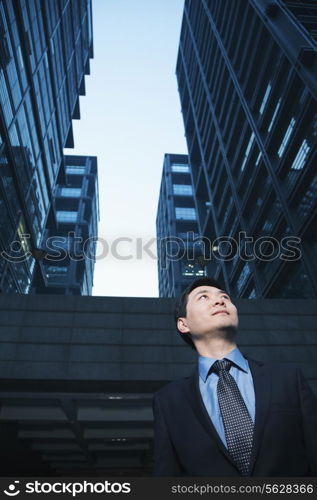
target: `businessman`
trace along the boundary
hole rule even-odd
[[[214,279],[202,278],[193,282],[180,297],[175,316],[178,331],[184,340],[198,352],[198,363],[194,373],[188,378],[175,381],[164,387],[154,395],[155,443],[155,476],[207,476],[211,477],[232,476],[317,476],[317,401],[298,367],[256,361],[242,355],[236,344],[238,321],[237,309],[228,295]]]

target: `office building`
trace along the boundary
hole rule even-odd
[[[186,0],[184,10],[177,64],[177,77],[192,174],[199,232],[210,245],[208,272],[223,281],[232,295],[249,298],[264,297],[317,297],[316,225],[317,191],[316,154],[317,130],[317,56],[317,5],[315,1],[219,0]]]
[[[205,263],[201,259],[201,241],[198,229],[197,215],[195,205],[191,173],[191,169],[187,155],[173,154],[165,154],[163,168],[157,215],[156,223],[159,285],[159,297],[177,297],[185,287],[196,277],[205,276]]]
[[[64,162],[66,177],[66,184],[55,186],[52,210],[55,215],[47,225],[43,236],[41,249],[44,253],[43,257],[39,262],[33,283],[34,293],[48,293],[72,295],[91,295],[92,290],[99,216],[97,164],[97,157],[71,156],[64,156]],[[56,224],[53,223],[56,218]]]
[[[89,60],[93,55],[91,0],[27,0],[0,0],[0,165],[0,287],[3,292],[29,293],[32,289],[33,277],[44,267],[37,264],[43,259],[42,245],[45,231],[57,224],[56,215],[53,209],[56,186],[66,185],[67,181],[64,166],[63,147],[73,147],[72,119],[80,119],[79,104],[79,95],[85,95],[85,74],[89,74]]]

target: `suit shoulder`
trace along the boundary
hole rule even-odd
[[[278,371],[282,373],[291,374],[296,374],[299,370],[300,372],[300,367],[294,363],[289,363],[273,362],[265,363],[266,366],[267,364],[268,369],[270,369],[274,371]]]
[[[182,391],[184,387],[188,384],[190,377],[186,377],[184,378],[175,380],[168,383],[164,386],[154,393],[154,398],[163,399],[171,397],[173,397],[181,391]]]
[[[250,365],[256,364],[274,375],[274,376],[278,374],[281,376],[297,376],[301,369],[299,365],[295,363],[286,363],[271,361],[264,361],[266,362],[252,360],[254,359],[247,358]]]

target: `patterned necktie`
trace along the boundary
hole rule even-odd
[[[250,472],[250,460],[252,448],[254,426],[251,418],[245,403],[237,385],[233,377],[228,373],[232,364],[230,360],[218,360],[213,364],[212,369],[219,377],[217,388],[218,401],[223,422],[228,449],[229,452],[243,476],[248,476]]]

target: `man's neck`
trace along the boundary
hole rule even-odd
[[[195,341],[195,346],[197,351],[200,356],[209,357],[216,359],[222,359],[234,349],[237,347],[236,343],[225,339],[213,339],[208,342]]]

